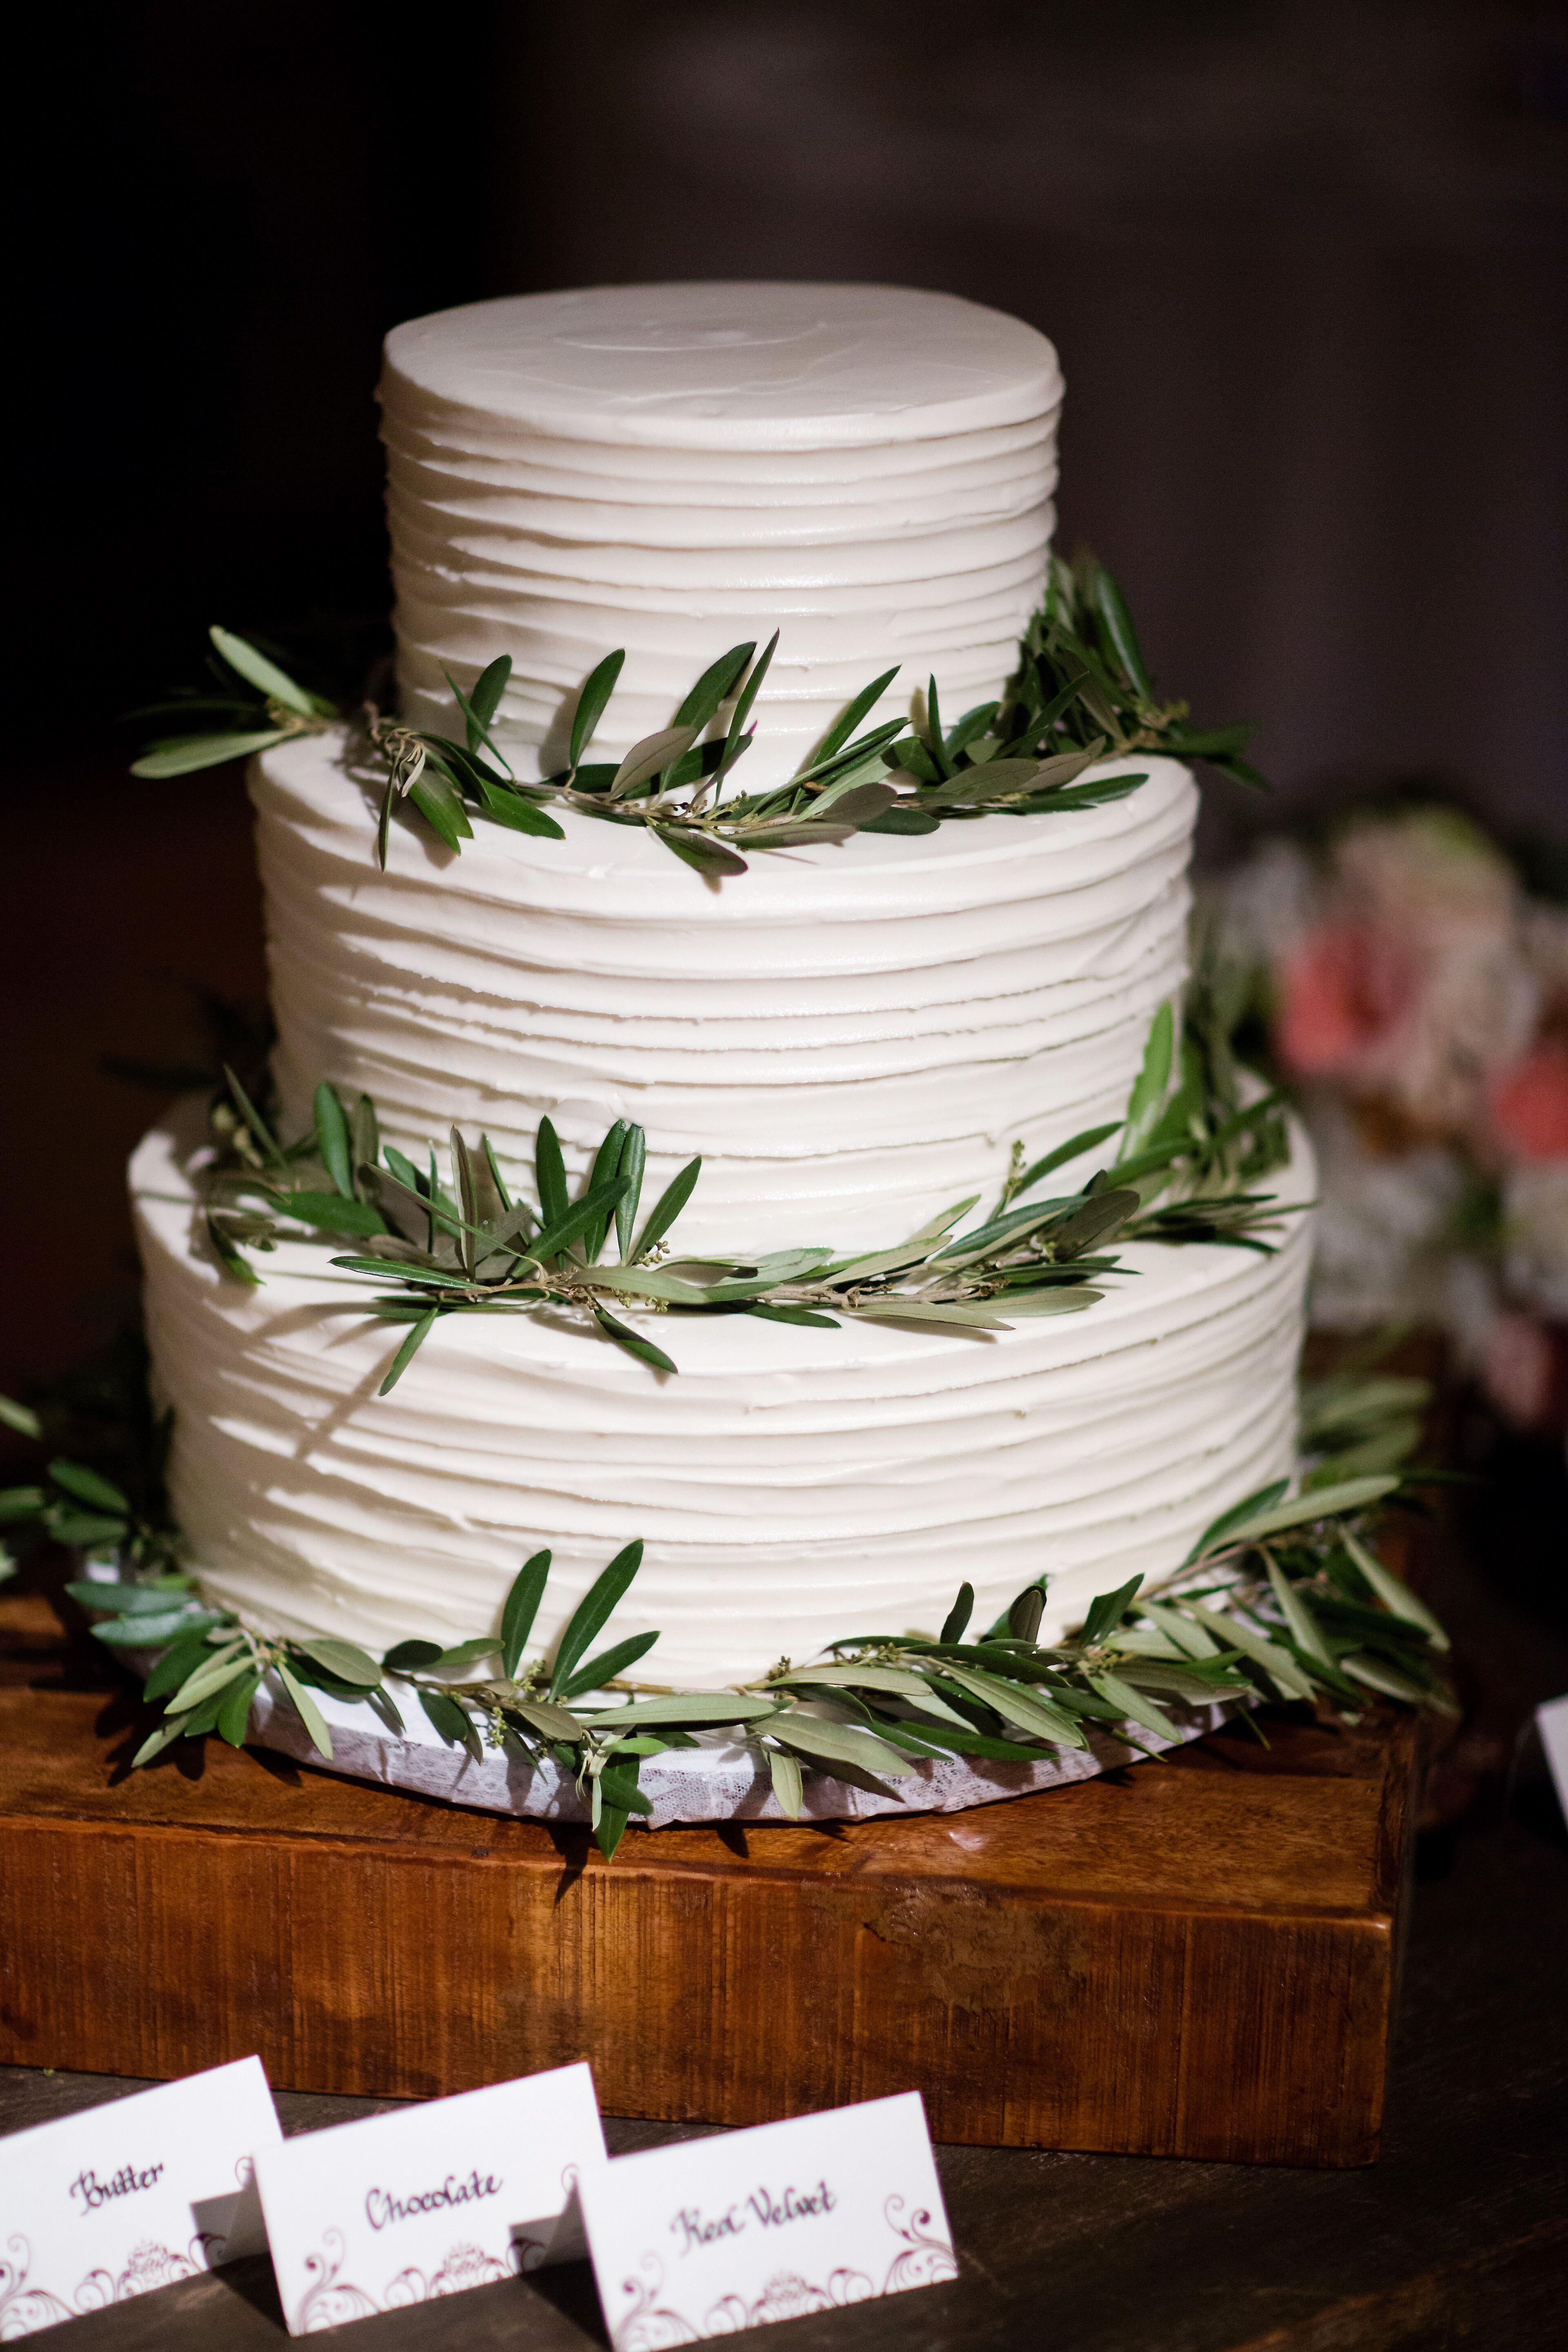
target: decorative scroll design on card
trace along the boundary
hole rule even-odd
[[[311,2253],[305,2258],[304,2268],[311,2283],[300,2302],[291,2332],[300,2335],[322,2331],[356,2319],[374,2315],[380,2307],[362,2288],[338,2279],[347,2251],[342,2231],[331,2228],[323,2232],[324,2253]]]
[[[383,2289],[380,2300],[362,2287],[339,2278],[347,2250],[342,2231],[333,2229],[322,2232],[326,2252],[306,2256],[305,2270],[312,2281],[300,2305],[292,2332],[299,2334],[320,2332],[380,2312],[408,2308],[479,2286],[506,2281],[539,2264],[548,2250],[531,2240],[520,2241],[512,2249],[510,2261],[488,2252],[469,2242],[449,2248],[436,2270],[428,2274],[413,2264],[395,2274]]]
[[[0,2258],[0,2342],[11,2343],[75,2315],[69,2306],[45,2288],[26,2284],[32,2254],[30,2245],[26,2238],[16,2234],[7,2239],[5,2255]]]
[[[383,2309],[404,2308],[481,2285],[505,2281],[517,2274],[517,2264],[489,2254],[470,2242],[449,2249],[438,2267],[429,2277],[412,2265],[397,2274],[384,2290]]]
[[[206,2232],[197,2232],[183,2252],[149,2239],[133,2247],[123,2269],[117,2272],[99,2266],[79,2281],[68,2304],[43,2286],[27,2284],[31,2255],[30,2242],[19,2234],[6,2241],[6,2256],[0,2259],[0,2343],[13,2342],[61,2321],[107,2308],[163,2286],[194,2276],[211,2267],[213,2248],[221,2250],[222,2241]]]
[[[645,2254],[640,2264],[642,2277],[623,2280],[623,2292],[633,2297],[633,2306],[615,2327],[612,2337],[614,2352],[665,2352],[702,2340],[703,2331],[658,2300],[663,2287],[663,2268],[656,2255]]]
[[[904,2250],[895,2257],[881,2292],[886,2294],[957,2278],[958,2265],[951,2244],[931,2231],[931,2214],[928,2208],[916,2209],[906,2222],[900,2220],[906,2200],[897,2194],[889,2197],[884,2207],[885,2218],[896,2235],[904,2242]]]
[[[875,2297],[878,2292],[868,2277],[858,2272],[841,2267],[831,2273],[825,2287],[813,2284],[796,2273],[779,2273],[766,2282],[760,2298],[749,2305],[740,2295],[729,2295],[708,2312],[703,2333],[707,2338],[735,2333],[752,2327],[848,2305]]]
[[[622,2286],[635,2302],[612,2333],[613,2352],[673,2352],[671,2348],[732,2335],[771,2323],[848,2306],[892,2289],[879,2290],[868,2275],[847,2267],[837,2268],[823,2285],[809,2281],[796,2272],[781,2271],[766,2282],[759,2297],[750,2302],[740,2294],[728,2294],[709,2308],[700,2327],[662,2301],[663,2272],[658,2258],[650,2252],[643,2257],[640,2279],[626,2279]],[[955,2274],[949,2252],[949,2273],[932,2273],[932,2276]],[[911,2285],[925,2282],[912,2277],[900,2283]],[[916,2218],[929,2222],[928,2212]],[[936,2248],[938,2242],[921,2241]]]
[[[75,2298],[77,2312],[83,2314],[114,2305],[175,2282],[194,2276],[209,2266],[208,2248],[218,2242],[203,2232],[191,2240],[188,2252],[181,2253],[150,2240],[133,2247],[125,2268],[117,2275],[103,2268],[94,2270],[79,2284]]]

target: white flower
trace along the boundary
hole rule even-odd
[[[1319,1217],[1312,1286],[1311,1320],[1320,1329],[1366,1330],[1413,1317],[1429,1319],[1436,1309],[1442,1254],[1451,1216],[1465,1186],[1464,1170],[1455,1152],[1433,1144],[1394,1156],[1371,1152],[1362,1139],[1352,1108],[1325,1089],[1314,1088],[1303,1106],[1319,1162]]]
[[[1568,1160],[1525,1163],[1510,1171],[1504,1189],[1504,1272],[1510,1294],[1522,1304],[1552,1318],[1568,1320]]]
[[[1213,908],[1217,946],[1222,955],[1250,967],[1271,967],[1293,953],[1321,916],[1321,880],[1311,858],[1299,844],[1282,837],[1266,840],[1243,865],[1226,876],[1215,898],[1205,901]]]

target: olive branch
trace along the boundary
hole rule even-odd
[[[179,1570],[184,1542],[169,1517],[164,1476],[173,1426],[172,1412],[155,1413],[146,1391],[144,1358],[140,1350],[128,1380],[121,1376],[112,1407],[124,1423],[113,1446],[119,1475],[58,1454],[48,1463],[43,1482],[0,1490],[0,1528],[15,1527],[68,1548],[92,1552],[107,1549],[146,1588],[183,1595],[188,1580]],[[0,1394],[0,1424],[36,1445],[45,1444],[45,1423],[32,1408]],[[0,1583],[16,1572],[16,1563],[0,1546]]]
[[[966,1226],[979,1194],[945,1208],[901,1244],[853,1255],[817,1244],[742,1255],[682,1255],[668,1238],[697,1184],[702,1161],[690,1160],[643,1213],[646,1138],[640,1126],[617,1119],[600,1140],[582,1190],[573,1198],[554,1124],[540,1120],[532,1162],[538,1206],[513,1197],[487,1135],[475,1146],[453,1129],[447,1181],[430,1146],[422,1167],[381,1138],[374,1103],[363,1094],[350,1110],[326,1081],[317,1087],[311,1130],[286,1148],[232,1073],[214,1116],[223,1150],[199,1175],[209,1241],[231,1279],[258,1283],[249,1252],[270,1250],[293,1230],[359,1244],[330,1263],[356,1280],[378,1286],[367,1307],[376,1319],[407,1328],[378,1391],[389,1393],[439,1322],[453,1314],[565,1311],[584,1317],[616,1345],[658,1373],[679,1370],[669,1353],[616,1313],[737,1314],[822,1328],[847,1319],[995,1331],[1023,1318],[1084,1311],[1103,1297],[1103,1280],[1129,1272],[1113,1244],[1209,1243],[1269,1252],[1269,1234],[1297,1207],[1254,1185],[1289,1154],[1281,1101],[1271,1093],[1247,1104],[1201,979],[1180,1037],[1171,1003],[1156,1012],[1124,1118],[1079,1133],[1026,1165],[1017,1150],[995,1205]],[[1121,1135],[1120,1150],[1072,1191],[1041,1192],[1048,1178]]]
[[[473,836],[473,814],[536,837],[563,838],[552,807],[645,829],[689,866],[712,878],[746,871],[746,853],[847,840],[857,831],[916,835],[990,814],[1037,814],[1096,806],[1127,796],[1147,779],[1141,770],[1079,781],[1091,766],[1151,752],[1205,763],[1252,787],[1264,782],[1241,756],[1250,727],[1194,730],[1185,703],[1157,698],[1123,594],[1110,572],[1087,553],[1072,566],[1052,558],[1046,598],[1021,641],[1017,667],[1002,698],[973,708],[945,730],[934,676],[911,723],[900,717],[856,732],[899,674],[895,665],[857,694],[793,777],[765,793],[724,794],[755,733],[751,713],[780,639],[733,646],[701,674],[668,726],[635,743],[618,763],[587,757],[625,664],[624,648],[606,655],[587,677],[574,709],[564,768],[535,783],[517,778],[494,730],[513,664],[505,654],[487,665],[467,693],[443,671],[465,726],[463,742],[364,708],[362,743],[382,776],[375,854],[384,867],[394,810],[406,801],[450,852]],[[214,627],[218,692],[160,707],[166,711],[227,712],[232,730],[164,738],[133,764],[132,773],[152,779],[187,772],[331,727],[340,714],[243,639]],[[237,698],[226,670],[254,689],[259,699]]]
[[[215,625],[208,632],[212,651],[205,661],[211,683],[206,688],[181,689],[167,700],[129,714],[131,718],[202,719],[227,722],[157,738],[131,767],[131,773],[143,780],[164,780],[271,749],[297,736],[324,733],[341,721],[342,714],[334,702],[304,688],[247,640]]]

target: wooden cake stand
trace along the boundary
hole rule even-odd
[[[743,2125],[919,2086],[937,2140],[1323,2166],[1365,2165],[1377,2156],[1407,1892],[1417,1731],[1408,1717],[1370,1717],[1353,1733],[1268,1712],[1267,1750],[1236,1728],[1107,1777],[954,1814],[745,1830],[735,1824],[630,1832],[608,1865],[580,1830],[473,1812],[216,1743],[127,1771],[144,1718],[132,1691],[72,1648],[42,1600],[0,1601],[10,1653],[0,1683],[0,2061],[161,2079],[258,2052],[278,2087],[414,2097],[446,2094],[586,2056],[607,2114]]]

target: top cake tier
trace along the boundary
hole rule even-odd
[[[595,749],[609,759],[662,726],[699,673],[731,644],[782,632],[743,775],[748,790],[783,782],[864,684],[896,662],[900,671],[872,719],[903,711],[931,673],[951,712],[997,697],[1015,666],[1017,639],[1041,595],[1052,528],[1060,375],[1052,344],[1021,321],[950,296],[883,287],[706,283],[585,289],[477,304],[404,324],[387,338],[383,402],[403,709],[415,725],[448,727],[455,714],[442,670],[466,688],[498,653],[514,662],[498,730],[521,776],[558,769],[578,688],[605,652],[625,646],[627,663]]]

